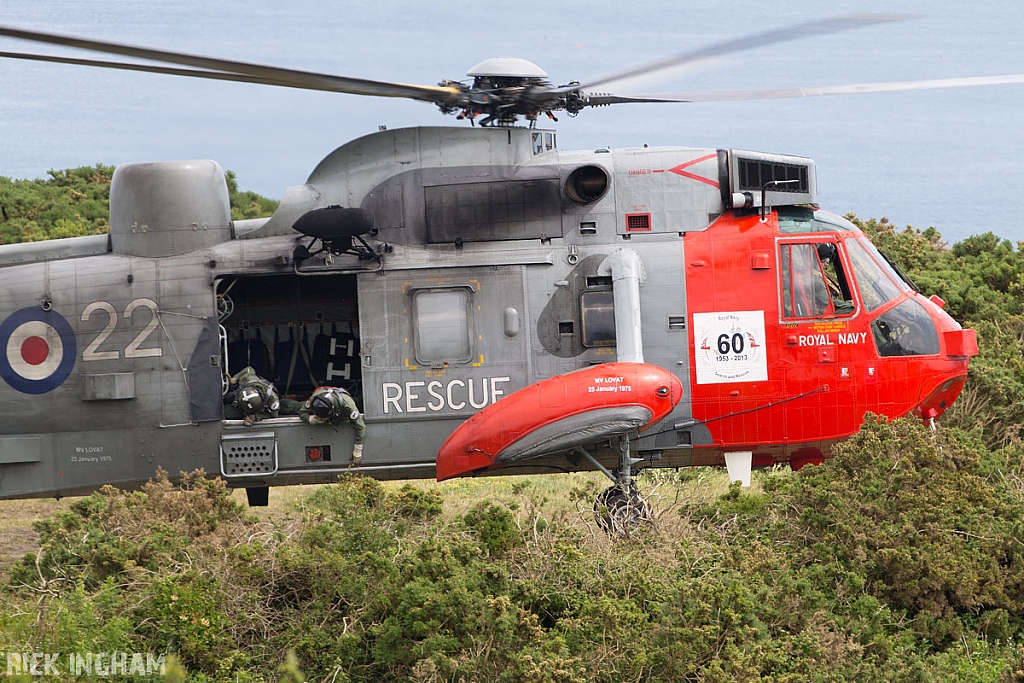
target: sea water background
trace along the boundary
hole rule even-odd
[[[610,2],[436,3],[408,0],[356,3],[304,0],[283,3],[266,0],[2,0],[0,23],[200,54],[380,80],[432,84],[443,78],[462,79],[466,70],[486,57],[515,55],[532,60],[546,70],[555,84],[587,79],[733,37],[840,14],[863,12],[910,13],[919,18],[757,49],[678,71],[633,91],[668,92],[802,86],[1024,73],[1024,3],[1008,0],[938,3],[916,0],[763,3],[759,0]],[[921,92],[712,104],[624,105],[585,111],[575,120],[563,115],[556,127],[561,149],[671,145],[746,149],[809,156],[817,162],[820,203],[832,211],[939,229],[948,243],[989,230],[1010,240],[1024,240],[1024,85]],[[237,173],[241,187],[280,199],[286,187],[302,184],[319,159],[336,147],[381,126],[459,125],[424,103],[0,60],[0,177],[43,178],[48,169],[136,161],[211,158]],[[0,50],[41,50],[18,40],[0,39]]]

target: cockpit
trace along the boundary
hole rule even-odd
[[[795,323],[828,320],[842,321],[865,315],[871,318],[871,331],[879,356],[910,356],[939,354],[940,348],[936,326],[922,303],[912,295],[917,291],[849,221],[827,212],[805,208],[788,208],[779,211],[779,291],[781,323]]]

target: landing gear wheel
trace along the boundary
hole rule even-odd
[[[634,487],[624,489],[620,484],[606,489],[599,494],[594,505],[595,518],[598,526],[610,535],[626,537],[632,536],[642,525],[651,521],[651,511],[648,504]]]

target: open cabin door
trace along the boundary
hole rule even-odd
[[[327,275],[303,276],[289,275],[240,275],[218,280],[217,291],[220,322],[226,336],[226,373],[232,374],[249,365],[261,376],[273,382],[282,397],[304,400],[316,387],[326,385],[343,387],[359,400],[362,394],[359,358],[359,317],[355,275]]]

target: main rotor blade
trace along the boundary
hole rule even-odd
[[[119,70],[123,70],[230,81],[271,85],[286,87],[303,87],[285,83],[238,74],[224,72],[187,69],[166,66],[84,59],[31,53],[21,53],[0,51],[0,58],[5,58],[96,67]]]
[[[587,106],[598,106],[621,103],[660,103],[742,101],[876,93],[926,90],[1011,84],[1024,84],[1024,73],[998,76],[967,77],[895,82],[885,82],[836,86],[802,87],[754,90],[707,92],[653,95],[620,96],[612,95],[594,95],[587,97]]]
[[[165,73],[211,78],[213,73],[235,74],[252,78],[224,79],[361,95],[408,98],[438,103],[449,103],[456,99],[459,91],[453,87],[407,84],[352,78],[299,70],[208,57],[56,34],[33,31],[0,25],[0,35],[25,40],[194,67],[208,71],[189,73],[179,70],[159,71]],[[89,65],[110,68],[130,68],[123,64],[112,66],[101,62]]]
[[[559,87],[554,91],[561,93],[577,90],[587,91],[607,83],[636,79],[667,69],[709,58],[755,49],[773,44],[816,36],[832,34],[875,24],[914,18],[914,15],[874,14],[852,14],[823,19],[732,39],[692,51],[613,73],[577,85]],[[622,89],[621,83],[616,89]]]

